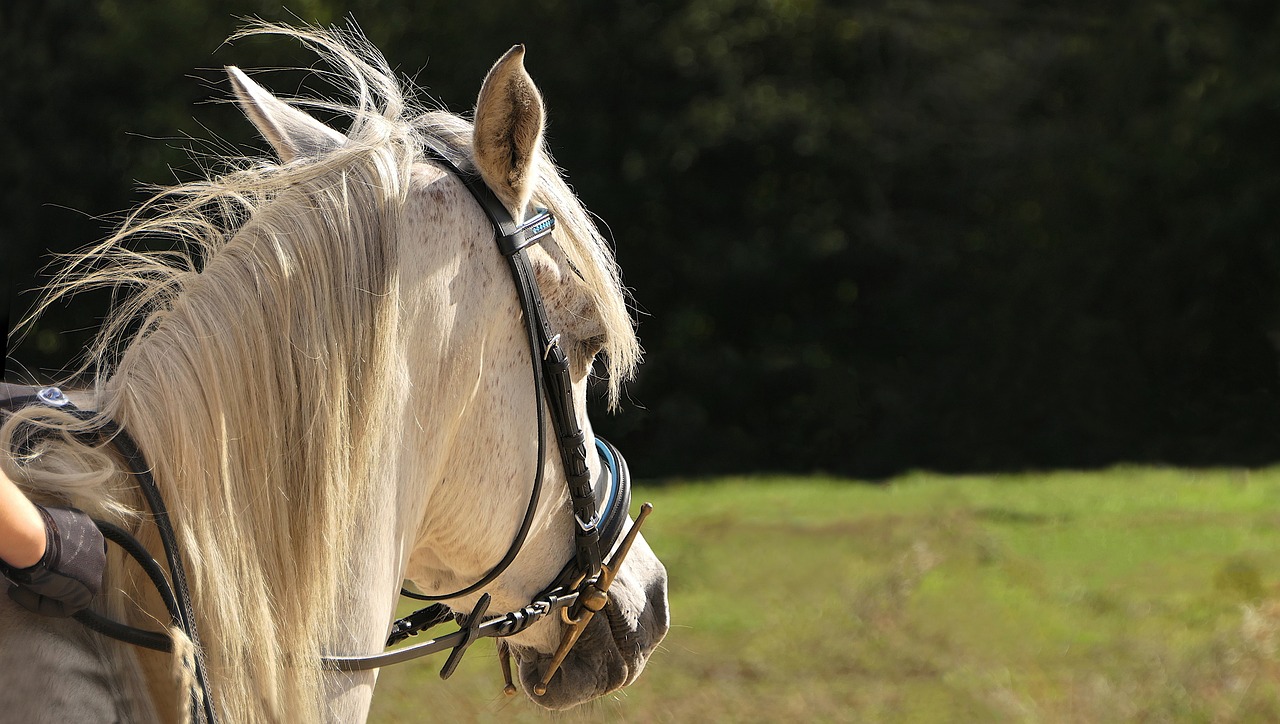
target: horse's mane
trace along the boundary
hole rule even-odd
[[[93,247],[68,257],[27,323],[63,297],[95,287],[132,292],[109,315],[87,357],[101,415],[118,421],[141,442],[169,504],[192,582],[196,611],[220,706],[230,721],[313,718],[321,703],[320,654],[318,639],[336,630],[337,585],[349,560],[353,519],[372,486],[396,479],[385,451],[396,446],[399,432],[385,411],[405,379],[398,353],[396,228],[414,169],[429,144],[469,167],[471,124],[456,115],[418,108],[378,53],[357,33],[260,24],[239,34],[282,34],[312,47],[336,70],[328,77],[348,89],[354,103],[304,102],[350,119],[347,145],[322,157],[282,164],[264,160],[220,159],[233,170],[160,191],[127,218],[117,233]],[[11,420],[0,434],[10,455],[0,455],[4,471],[37,497],[66,500],[94,514],[136,524],[138,499],[113,454],[78,442],[64,431],[91,426],[55,412],[28,409]],[[595,298],[605,329],[611,400],[638,361],[639,350],[613,254],[548,157],[535,200],[556,213],[558,243]],[[63,430],[18,456],[21,424]],[[145,252],[134,248],[160,237],[176,242],[177,251]],[[116,592],[106,604],[117,617],[135,608]]]

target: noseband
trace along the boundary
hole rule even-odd
[[[606,606],[610,587],[652,507],[646,502],[624,537],[631,499],[631,480],[625,459],[613,445],[598,437],[592,442],[602,463],[600,477],[593,482],[588,463],[588,440],[575,415],[569,362],[551,325],[525,249],[549,237],[555,227],[555,216],[541,208],[520,225],[478,175],[466,172],[437,149],[427,149],[427,156],[457,177],[478,203],[494,227],[498,250],[507,259],[523,312],[533,373],[538,436],[538,456],[529,501],[516,535],[503,558],[478,581],[451,593],[433,596],[402,590],[404,596],[427,601],[443,601],[474,593],[493,581],[513,563],[528,536],[541,494],[545,466],[548,417],[553,426],[568,487],[574,522],[574,556],[551,582],[524,607],[497,617],[487,614],[491,594],[484,593],[468,615],[456,615],[438,602],[393,623],[387,647],[445,621],[455,620],[460,629],[416,645],[367,656],[325,656],[322,660],[325,669],[347,672],[373,669],[443,651],[451,652],[439,674],[448,679],[471,644],[481,637],[498,637],[507,694],[514,694],[509,665],[509,649],[500,639],[519,633],[557,611],[566,626],[560,645],[534,692],[541,695],[594,614]],[[196,628],[194,613],[175,536],[164,503],[141,450],[123,428],[91,411],[77,409],[57,387],[0,395],[0,410],[12,411],[31,404],[62,409],[84,421],[98,421],[99,428],[75,434],[83,443],[112,445],[130,469],[159,530],[169,569],[168,579],[143,546],[129,533],[106,521],[95,521],[107,539],[117,543],[141,565],[165,602],[172,622],[197,645],[196,682],[205,695],[193,690],[193,721],[202,710],[207,723],[217,722]],[[86,609],[75,615],[76,620],[105,636],[143,647],[171,653],[172,641],[167,634],[131,627]],[[616,549],[607,563],[602,555]]]

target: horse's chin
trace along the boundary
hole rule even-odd
[[[530,698],[538,705],[553,710],[567,709],[608,694],[634,682],[643,669],[650,655],[662,641],[669,628],[668,576],[665,569],[642,536],[635,538],[630,556],[608,592],[608,603],[590,621],[541,696],[535,693],[553,656],[552,638],[558,639],[563,633],[563,623],[556,632],[550,620],[536,638],[509,639],[508,644],[518,666],[518,679]]]
[[[518,665],[520,682],[532,701],[548,709],[561,710],[570,708],[630,685],[640,674],[650,656],[667,632],[669,620],[665,571],[654,557],[646,586],[616,585],[610,593],[610,601],[603,611],[593,617],[541,696],[534,693],[553,655],[530,647],[511,646]]]
[[[520,681],[524,690],[534,702],[547,709],[556,710],[568,709],[624,687],[633,682],[644,667],[648,652],[635,645],[635,635],[627,635],[624,624],[619,626],[616,608],[610,605],[592,620],[541,696],[534,693],[535,686],[539,684],[553,655],[530,648],[511,647],[518,665]]]

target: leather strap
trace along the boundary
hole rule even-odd
[[[538,345],[530,338],[532,357],[542,353],[541,369],[535,372],[535,385],[545,386],[549,410],[556,433],[563,466],[567,479],[575,520],[575,559],[580,572],[591,578],[600,572],[601,558],[596,503],[587,458],[587,437],[575,417],[568,359],[559,345],[559,336],[553,332],[541,293],[537,286],[526,254],[521,253],[529,244],[546,236],[554,227],[554,217],[541,211],[525,224],[517,224],[505,206],[477,174],[466,172],[437,149],[428,149],[428,156],[450,170],[464,185],[484,211],[494,227],[499,249],[508,259],[526,320],[537,319]],[[540,434],[538,456],[542,457],[543,439]],[[540,426],[543,407],[539,402],[538,411]]]
[[[453,593],[429,595],[402,590],[403,595],[423,601],[444,601],[478,591],[498,577],[515,560],[527,537],[544,481],[547,395],[551,398],[550,407],[577,520],[595,521],[595,507],[585,449],[585,438],[573,415],[567,361],[551,328],[548,315],[530,263],[524,249],[532,243],[547,236],[554,227],[554,219],[549,214],[539,213],[526,225],[517,224],[508,210],[478,175],[466,172],[439,150],[428,148],[427,156],[443,166],[462,182],[493,225],[499,250],[507,259],[524,317],[533,374],[538,435],[537,466],[528,504],[519,529],[503,558],[478,581]],[[586,527],[579,525],[575,535],[576,560],[593,576],[599,572],[599,535],[593,524]]]
[[[193,688],[193,720],[203,711],[207,724],[217,724],[217,717],[213,702],[184,567],[178,548],[176,536],[164,502],[144,456],[130,435],[110,419],[103,419],[95,412],[78,408],[56,387],[36,389],[32,394],[7,398],[1,405],[11,411],[17,403],[40,404],[62,410],[83,421],[98,423],[92,431],[77,433],[77,438],[89,445],[111,444],[125,462],[152,513],[165,552],[172,584],[171,595],[176,605],[169,613],[176,614],[174,621],[193,642],[196,654],[195,669],[197,683],[204,696]],[[136,629],[90,613],[86,616],[76,616],[77,620],[102,633],[119,632],[130,629],[143,634],[134,638],[148,639],[144,630]],[[166,590],[157,585],[164,599]],[[130,643],[138,643],[127,638],[117,637]],[[159,644],[152,638],[149,643]]]
[[[542,379],[542,357],[537,353],[539,338],[539,326],[537,320],[542,320],[543,335],[549,332],[544,314],[534,314],[529,305],[530,290],[532,289],[537,312],[541,312],[541,297],[536,292],[532,272],[523,252],[507,257],[516,281],[524,317],[533,377],[535,381],[534,390],[537,425],[538,451],[535,473],[526,510],[514,539],[503,558],[478,581],[448,594],[422,594],[401,589],[402,595],[422,601],[443,601],[466,595],[479,590],[490,583],[509,567],[520,551],[531,527],[543,484],[545,468],[546,421],[542,412],[545,406],[543,387],[538,381]],[[453,170],[465,181],[461,171],[443,156],[439,154],[435,159]],[[495,225],[501,230],[500,221],[491,217]],[[509,220],[509,215],[499,203],[505,218]],[[497,203],[496,197],[489,193],[493,203]],[[468,185],[474,196],[477,190]],[[510,224],[513,234],[515,224]]]

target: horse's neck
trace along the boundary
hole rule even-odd
[[[342,587],[343,597],[338,606],[336,620],[321,650],[336,655],[369,654],[382,652],[399,587],[400,577],[392,526],[389,517],[384,525],[373,519],[363,528],[371,533],[359,548],[364,552],[349,565],[349,578]],[[323,722],[364,722],[367,716],[376,680],[375,672],[364,671],[346,674],[335,672],[327,673],[324,680],[327,705]],[[145,655],[142,664],[151,698],[158,711],[177,711],[184,693],[175,687],[171,661],[162,656]],[[290,634],[298,636],[316,635],[317,632],[298,630]],[[93,721],[102,720],[90,717],[65,719],[59,721]],[[162,612],[153,606],[153,616]]]
[[[381,653],[393,612],[400,579],[394,516],[378,521],[371,514],[384,507],[370,500],[370,509],[359,514],[370,516],[360,528],[368,533],[355,549],[359,551],[350,562],[333,625],[321,647],[322,651],[337,655]],[[364,722],[367,716],[376,679],[376,673],[366,671],[347,674],[334,672],[324,675],[326,706],[323,722]],[[177,711],[184,693],[176,689],[170,661],[164,656],[146,655],[142,663],[150,695],[158,711]],[[298,630],[283,635],[314,636],[319,632]],[[157,601],[152,607],[153,616],[162,613]],[[160,553],[159,544],[148,541],[156,555]],[[98,720],[74,718],[70,721]]]
[[[372,654],[382,651],[400,587],[402,566],[398,554],[402,547],[392,498],[371,503],[370,508],[359,513],[367,518],[361,528],[369,533],[355,548],[354,560],[348,562],[349,579],[342,589],[338,618],[324,650],[334,655]],[[336,722],[363,722],[367,717],[377,673],[366,671],[347,674],[332,672],[325,676],[328,721]]]
[[[342,568],[334,619],[326,631],[290,630],[282,625],[282,636],[321,636],[320,647],[323,652],[336,655],[369,654],[381,652],[394,610],[403,570],[401,551],[406,549],[403,530],[412,520],[404,514],[394,484],[375,487],[375,494],[366,498],[361,506],[348,512],[357,519],[353,528],[361,533],[351,543],[351,555]],[[363,722],[367,716],[376,676],[373,672],[355,672],[350,674],[328,673],[323,677],[327,710],[323,712],[325,722]],[[170,662],[159,656],[143,656],[143,668],[155,707],[160,711],[176,711],[184,692],[176,690]],[[143,533],[144,542],[158,560],[162,560],[163,550],[153,528],[148,526]],[[140,598],[151,599],[150,612],[152,616],[164,615],[158,599],[139,589]],[[173,501],[181,499],[181,491],[167,490],[164,497]],[[155,446],[145,439],[138,439],[146,455]],[[204,644],[209,646],[211,637],[206,637]],[[135,583],[143,577],[134,575]],[[85,400],[86,407],[93,401]]]
[[[33,616],[10,601],[7,596],[0,596],[0,720],[18,722],[157,721],[156,713],[141,686],[141,678],[136,659],[132,653],[113,643],[103,641],[73,620]]]

